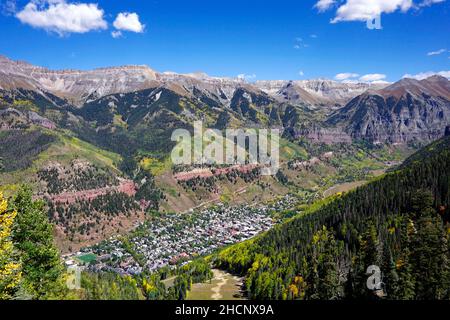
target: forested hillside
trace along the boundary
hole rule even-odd
[[[8,202],[0,191],[0,300],[9,299],[70,299],[75,297],[67,288],[65,283],[67,275],[58,250],[54,244],[53,231],[53,226],[49,221],[42,201],[33,201],[31,190],[27,187],[22,187],[16,196]]]
[[[220,252],[214,259],[217,266],[242,275],[246,275],[246,289],[250,298],[257,299],[336,299],[351,298],[355,299],[381,297],[389,299],[448,299],[450,274],[449,267],[449,255],[450,149],[450,136],[434,143],[410,158],[403,167],[349,193],[329,198],[313,206],[309,210],[255,239],[228,248]],[[371,291],[367,287],[367,268],[371,265],[379,266],[383,274],[384,290]]]

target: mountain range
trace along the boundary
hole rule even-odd
[[[323,142],[339,142],[361,139],[377,143],[383,142],[402,143],[418,140],[429,141],[441,136],[449,122],[450,96],[450,83],[445,77],[434,76],[424,80],[404,79],[392,84],[346,83],[323,79],[294,81],[257,81],[252,84],[237,78],[223,78],[211,77],[203,73],[181,74],[170,72],[157,72],[146,66],[128,66],[96,69],[90,71],[64,70],[56,71],[22,62],[13,61],[2,56],[0,60],[0,91],[3,98],[9,101],[23,97],[61,109],[67,110],[69,114],[97,124],[98,131],[114,125],[114,119],[122,121],[131,128],[146,119],[159,119],[165,116],[170,123],[181,121],[187,126],[194,119],[203,119],[208,125],[220,128],[239,125],[254,126],[270,125],[284,128],[286,133],[296,137],[303,136]]]
[[[157,72],[147,66],[126,66],[96,69],[90,71],[68,70],[50,70],[46,68],[34,66],[28,63],[19,61],[13,61],[0,55],[0,89],[7,89],[20,88],[51,93],[62,98],[66,98],[79,106],[90,100],[112,94],[132,92],[157,87],[164,87],[184,96],[195,96],[195,90],[199,90],[210,98],[216,99],[223,102],[230,102],[237,88],[244,87],[259,94],[266,93],[276,99],[282,101],[312,104],[343,103],[370,88],[381,88],[386,85],[372,85],[365,83],[343,83],[324,79],[297,81],[260,81],[250,84],[240,78],[225,78],[211,77],[203,73],[178,74],[173,72]]]

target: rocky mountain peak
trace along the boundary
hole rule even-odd
[[[383,89],[378,91],[383,97],[389,97],[391,96],[399,99],[409,93],[410,95],[415,96],[420,96],[424,94],[431,96],[440,96],[450,100],[450,81],[444,77],[437,75],[421,80],[418,80],[409,78],[405,78]]]
[[[344,107],[331,116],[328,122],[333,125],[342,126],[353,138],[369,140],[375,142],[382,142],[403,143],[415,140],[424,141],[431,141],[442,136],[450,122],[450,83],[445,77],[432,77],[422,80],[405,78],[383,89],[375,91],[369,91],[355,98]]]

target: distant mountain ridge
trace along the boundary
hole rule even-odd
[[[18,88],[36,90],[44,90],[61,97],[68,98],[78,106],[93,97],[98,98],[111,94],[124,93],[147,89],[157,86],[162,86],[184,95],[192,95],[195,88],[209,96],[230,102],[234,92],[240,87],[244,87],[251,91],[264,92],[281,102],[302,103],[311,105],[336,104],[344,104],[352,98],[370,88],[380,88],[385,85],[372,85],[365,83],[345,83],[329,80],[313,80],[291,81],[276,80],[272,81],[258,81],[254,83],[248,83],[238,78],[225,78],[211,77],[203,73],[178,74],[171,72],[157,72],[147,66],[142,65],[101,68],[87,71],[71,70],[51,70],[46,68],[34,66],[26,62],[14,61],[0,55],[0,89],[11,89]]]
[[[277,81],[258,81],[254,84],[262,90],[278,98],[283,101],[290,102],[301,102],[314,105],[319,104],[329,104],[333,105],[340,104],[344,104],[354,97],[370,89],[379,89],[384,88],[388,84],[352,83],[346,83],[325,79],[316,79],[310,80],[287,81],[283,80]]]
[[[160,73],[146,66],[127,66],[95,69],[88,71],[67,70],[55,71],[0,56],[0,96],[9,103],[19,100],[29,100],[45,109],[51,107],[69,113],[62,120],[49,119],[61,127],[79,128],[82,135],[94,130],[93,134],[104,140],[102,135],[117,134],[119,129],[126,135],[137,128],[153,132],[164,132],[163,137],[167,138],[167,130],[175,126],[190,127],[194,120],[203,120],[206,125],[218,128],[250,126],[283,128],[284,135],[296,139],[303,137],[317,142],[330,143],[348,143],[354,140],[366,140],[373,143],[406,143],[416,140],[428,142],[440,137],[450,123],[450,81],[444,77],[434,76],[424,80],[404,79],[392,84],[346,83],[323,79],[291,81],[258,81],[250,83],[238,78],[225,78],[211,77],[203,73],[178,74],[173,72]],[[117,128],[118,123],[128,128]]]

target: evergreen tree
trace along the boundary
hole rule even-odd
[[[392,250],[386,242],[383,249],[383,262],[381,270],[382,270],[383,276],[384,290],[386,295],[388,299],[397,299],[399,291],[399,276],[396,269],[396,265],[392,255]]]
[[[44,203],[41,201],[32,201],[32,190],[28,187],[24,186],[20,190],[12,203],[13,208],[17,211],[17,216],[13,228],[13,240],[20,254],[23,266],[23,285],[26,293],[34,299],[45,299],[62,298],[66,293],[66,287],[64,281],[64,269],[57,249],[54,244],[53,233],[53,227],[48,221],[47,215],[44,209]]]
[[[307,297],[310,299],[318,299],[325,300],[338,299],[340,296],[340,284],[337,261],[339,254],[339,250],[334,235],[324,227],[324,228],[313,236],[312,247],[309,265],[311,269],[307,281],[309,287],[307,290]]]
[[[353,263],[351,280],[353,281],[352,290],[354,300],[355,299],[370,299],[374,298],[374,294],[367,287],[367,280],[369,275],[367,275],[367,268],[372,265],[379,265],[379,260],[378,249],[379,243],[377,235],[377,230],[373,221],[374,220],[368,220],[365,224],[365,230],[359,238],[359,249],[353,261]]]
[[[411,253],[413,268],[417,282],[416,283],[416,299],[442,299],[447,289],[442,286],[447,283],[446,274],[442,271],[447,268],[447,252],[446,248],[447,242],[445,237],[441,218],[433,208],[433,198],[430,192],[424,191],[420,191],[413,196],[412,203],[413,214],[418,217],[416,224],[416,231],[411,240],[412,249]]]
[[[399,300],[410,300],[414,299],[415,295],[415,279],[413,273],[412,266],[410,262],[411,258],[410,249],[411,245],[410,240],[411,237],[414,232],[414,227],[413,222],[409,219],[407,219],[401,227],[401,249],[396,262],[396,269],[399,277],[398,284],[398,290],[396,294],[395,298]]]

